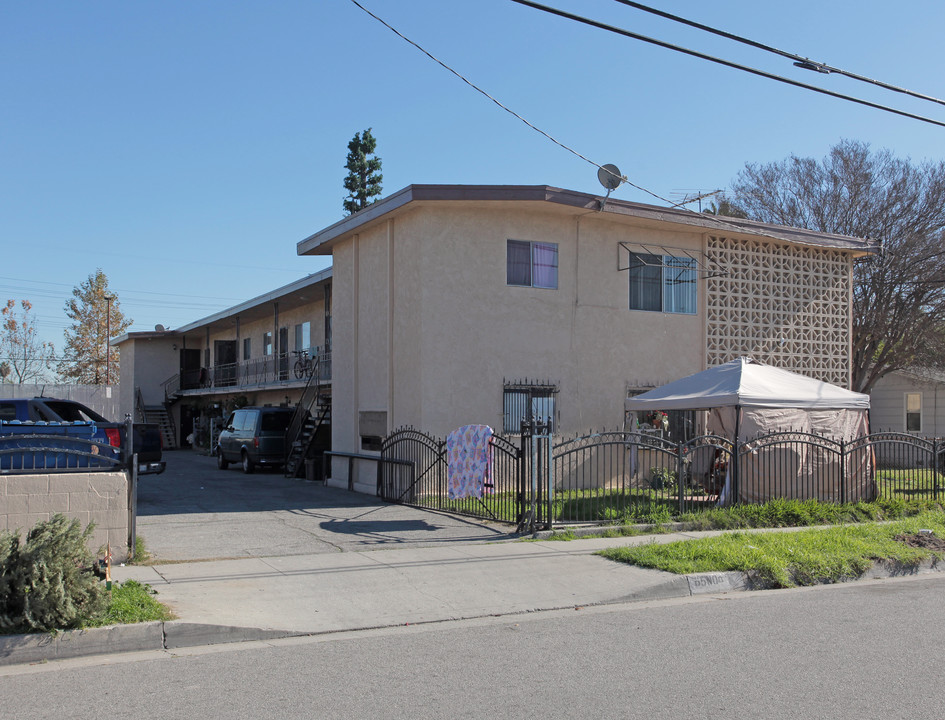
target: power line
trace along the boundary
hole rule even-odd
[[[557,16],[630,38],[638,40],[728,67],[822,94],[942,127],[945,127],[945,122],[900,110],[798,81],[686,48],[598,21],[537,3],[530,0],[511,0],[516,3]]]
[[[351,0],[351,2],[371,17],[445,69],[498,106],[555,144],[588,163],[606,172],[602,165],[588,158],[579,152],[561,142],[514,111],[457,71],[433,55],[417,43],[404,35],[384,20],[363,6],[356,0]],[[665,202],[670,202],[647,189],[636,185],[624,178],[618,178],[629,185]]]
[[[940,99],[844,70],[819,61],[814,61],[794,53],[784,51],[750,39],[674,15],[670,13],[629,0],[615,0],[615,2],[646,12],[753,47],[793,60],[798,67],[828,74],[832,73],[841,75],[914,97],[940,104],[945,106],[945,100]]]
[[[372,18],[386,27],[403,40],[413,46],[429,58],[510,114],[517,118],[529,127],[562,148],[588,163],[614,176],[611,171],[568,146],[560,142],[512,110],[448,65],[434,56],[417,43],[408,38],[382,19],[367,9],[356,0],[350,1]],[[745,232],[743,227],[727,222],[712,214],[699,213],[683,206],[684,211],[713,223],[721,229],[733,230],[737,232]],[[663,202],[672,207],[678,207],[678,205],[654,192],[633,183],[623,176],[619,180]],[[755,234],[777,240],[780,239],[756,229]]]
[[[151,295],[155,295],[163,297],[181,297],[207,299],[238,302],[242,298],[234,298],[214,296],[207,296],[188,294],[180,294],[157,292],[138,290],[123,290],[115,288],[108,288],[117,292],[124,292]],[[72,288],[77,287],[77,285],[49,281],[27,280],[29,279],[0,276],[0,280],[5,280],[17,282],[24,282],[42,285],[49,285]]]

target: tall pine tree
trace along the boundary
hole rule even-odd
[[[362,133],[356,133],[353,139],[349,142],[347,160],[345,167],[349,171],[343,183],[348,194],[343,203],[345,213],[351,214],[363,209],[374,202],[373,198],[381,194],[382,188],[381,159],[375,155],[376,149],[376,141],[369,128]]]
[[[72,290],[73,297],[66,302],[65,313],[73,322],[71,328],[65,331],[66,347],[58,371],[61,376],[82,384],[96,384],[117,383],[119,376],[119,352],[108,344],[108,340],[122,334],[132,323],[132,319],[125,319],[121,311],[117,297],[108,290],[108,278],[100,268]]]

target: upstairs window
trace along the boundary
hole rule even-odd
[[[513,240],[507,240],[507,285],[556,289],[558,281],[558,244]]]
[[[272,332],[267,332],[263,334],[262,347],[263,351],[263,355],[269,356],[273,354],[273,343]]]
[[[294,325],[295,345],[295,350],[309,350],[311,346],[311,323],[307,321],[306,322]]]
[[[249,360],[251,357],[251,349],[252,345],[251,342],[251,338],[243,338],[243,360]]]
[[[696,314],[696,305],[697,269],[695,260],[691,258],[637,253],[631,253],[629,267],[629,309],[686,314]]]

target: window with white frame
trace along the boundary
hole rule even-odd
[[[922,428],[922,393],[906,393],[905,398],[905,428],[907,432],[921,432]]]
[[[629,260],[629,309],[682,314],[696,314],[697,265],[694,258],[638,253],[631,253]]]
[[[507,244],[507,285],[556,289],[558,282],[558,245],[554,243],[533,242],[508,239]]]
[[[263,335],[262,345],[263,355],[269,356],[273,354],[273,343],[272,332],[265,332]]]

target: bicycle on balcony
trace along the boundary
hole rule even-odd
[[[297,379],[310,378],[314,372],[315,368],[315,363],[313,359],[309,354],[307,349],[293,351],[297,358],[294,364],[294,374]]]

